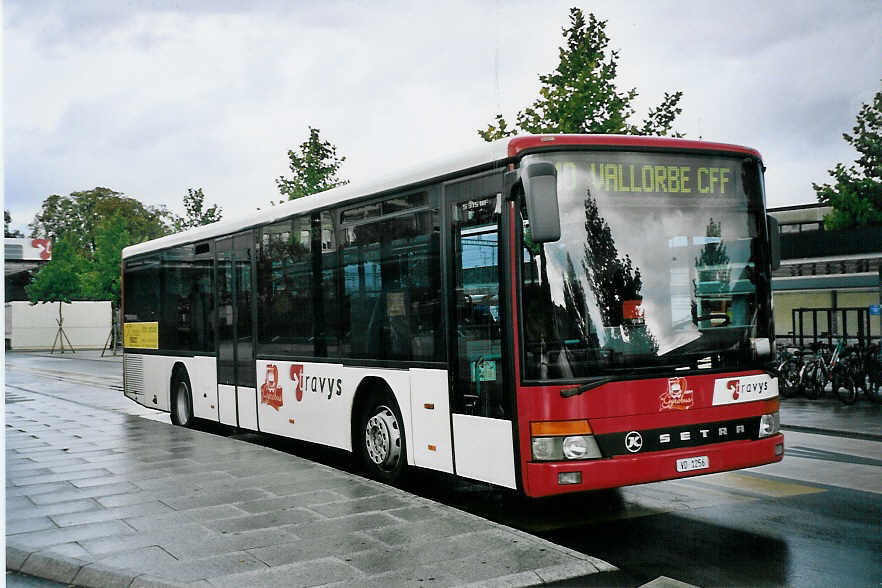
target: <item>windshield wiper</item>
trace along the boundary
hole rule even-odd
[[[563,398],[567,398],[582,394],[585,392],[605,384],[616,380],[616,377],[607,376],[603,377],[594,378],[579,386],[574,388],[565,388],[560,390],[560,396]]]

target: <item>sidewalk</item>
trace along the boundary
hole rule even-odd
[[[780,407],[781,426],[785,433],[789,430],[811,433],[833,434],[871,440],[882,440],[882,405],[871,404],[863,395],[854,405],[845,406],[838,399],[832,398],[829,391],[825,397],[815,401],[799,398],[781,398]]]
[[[617,570],[606,562],[563,548],[527,534],[369,480],[253,444],[10,388],[6,400],[7,518],[7,569],[80,586],[332,586],[438,586],[461,585],[518,586],[535,585]]]
[[[243,441],[175,427],[150,419],[163,414],[144,409],[121,396],[120,356],[100,358],[100,350],[61,355],[35,352],[18,356],[36,360],[15,363],[12,374],[7,370],[6,408],[7,502],[7,568],[67,583],[91,586],[148,586],[191,584],[196,586],[283,585],[445,586],[475,583],[512,586],[564,581],[564,585],[621,585],[620,573],[604,562],[546,542],[532,536],[363,478]],[[831,398],[814,401],[781,398],[782,428],[789,430],[882,439],[881,408],[862,399],[849,408]],[[80,365],[63,359],[88,360]]]

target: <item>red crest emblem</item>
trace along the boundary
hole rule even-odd
[[[674,377],[668,379],[666,392],[660,395],[659,400],[659,411],[668,410],[687,410],[693,406],[694,400],[693,390],[688,389],[688,384],[685,377]]]
[[[265,382],[261,387],[261,403],[266,404],[278,411],[283,404],[283,392],[282,388],[278,383],[278,367],[272,364],[267,364],[266,377]]]

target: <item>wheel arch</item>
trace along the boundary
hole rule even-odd
[[[193,405],[194,401],[192,385],[188,370],[183,361],[176,361],[172,366],[171,373],[169,379],[169,411],[171,415],[171,420],[173,424],[188,427],[192,426],[195,417],[193,413]],[[175,382],[185,382],[188,390],[187,410],[188,418],[184,420],[180,420],[180,416],[177,411],[178,395],[179,393]]]
[[[369,375],[362,378],[356,388],[353,398],[350,414],[350,450],[354,455],[357,450],[356,446],[359,435],[358,429],[360,416],[372,399],[380,395],[386,396],[394,402],[401,418],[405,438],[407,463],[413,465],[412,451],[410,447],[411,439],[409,418],[409,406],[402,406],[402,402],[407,398],[400,398],[388,381],[382,377],[374,375]]]
[[[189,373],[185,364],[181,361],[176,361],[173,365],[171,369],[168,381],[169,400],[170,404],[175,399],[173,398],[174,390],[173,385],[177,377],[181,376],[185,377],[189,380]],[[192,383],[190,387],[192,388]]]

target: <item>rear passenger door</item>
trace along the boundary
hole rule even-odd
[[[254,314],[253,277],[254,255],[254,239],[251,230],[233,236],[216,240],[216,278],[218,358],[217,362],[218,384],[218,403],[220,422],[254,430],[258,429],[255,363],[253,334]]]

